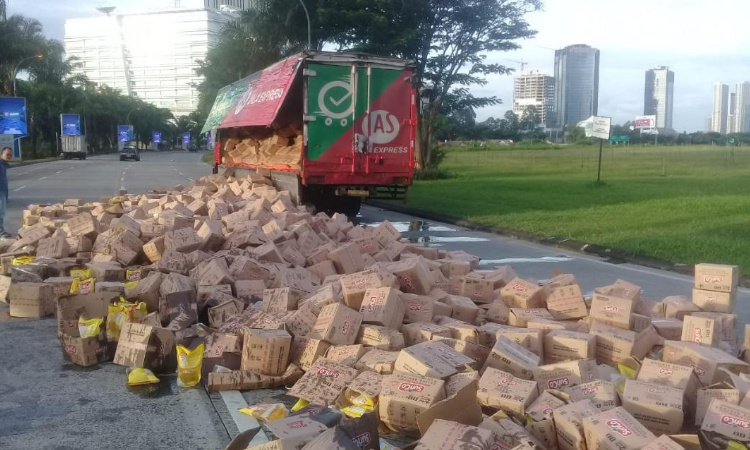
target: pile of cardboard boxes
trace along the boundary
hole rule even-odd
[[[300,401],[290,416],[264,424],[266,432],[278,441],[256,448],[380,449],[380,436],[394,433],[412,440],[416,449],[558,449],[562,450],[743,448],[750,440],[750,366],[742,359],[737,317],[732,311],[739,276],[737,266],[697,265],[693,299],[672,296],[659,301],[647,298],[638,286],[619,279],[585,296],[573,274],[558,273],[546,280],[523,280],[508,266],[482,270],[475,255],[409,244],[387,220],[375,227],[354,226],[345,216],[313,214],[257,173],[242,179],[225,172],[164,192],[120,196],[86,204],[72,200],[56,205],[32,205],[25,213],[20,238],[3,248],[0,294],[12,317],[56,317],[63,356],[78,365],[88,366],[110,361],[128,367],[147,368],[158,374],[176,371],[175,345],[193,348],[204,343],[203,381],[208,391],[290,387],[286,394]],[[78,319],[109,318],[98,336],[80,337]],[[238,435],[230,449],[249,448],[256,430]],[[113,308],[124,315],[112,320]]]
[[[222,147],[222,163],[227,165],[270,166],[287,166],[293,169],[299,169],[302,157],[303,139],[301,127],[295,126],[289,126],[270,133],[264,130],[253,129],[250,136],[248,130],[237,131],[238,134],[225,140]]]

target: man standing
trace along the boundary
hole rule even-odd
[[[13,150],[9,147],[4,147],[0,153],[0,239],[7,239],[13,237],[5,231],[3,224],[7,204],[9,188],[8,177],[8,170],[9,166],[8,162],[13,158]]]

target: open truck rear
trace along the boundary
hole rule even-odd
[[[222,165],[233,168],[237,172],[251,170],[269,173],[278,186],[303,203],[313,204],[320,211],[345,213],[350,216],[357,215],[362,199],[405,199],[412,181],[415,166],[416,116],[416,94],[413,82],[414,64],[403,60],[351,53],[314,52],[297,54],[222,89],[202,131],[214,133],[215,169]]]

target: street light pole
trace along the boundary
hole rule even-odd
[[[309,12],[304,2],[304,0],[299,0],[299,2],[302,6],[304,10],[306,17],[307,21],[308,39],[308,50],[312,50],[312,43],[311,22]]]
[[[22,60],[17,64],[15,66],[12,73],[13,91],[13,97],[17,96],[17,86],[16,79],[18,72],[19,67],[24,63],[27,61],[34,59],[42,59],[43,55],[39,54],[34,56],[26,58]]]

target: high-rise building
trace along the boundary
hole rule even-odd
[[[520,119],[529,106],[533,106],[538,113],[541,124],[546,127],[552,122],[554,106],[554,78],[536,71],[532,71],[528,73],[520,75],[514,78],[513,104],[513,111]]]
[[[600,54],[599,50],[583,44],[579,44],[566,47],[555,52],[555,108],[556,126],[561,127],[576,124],[598,113],[599,68]]]
[[[718,82],[714,85],[713,98],[712,127],[711,130],[725,135],[727,132],[727,120],[729,101],[729,94],[728,85]]]
[[[736,93],[729,93],[729,100],[727,118],[727,133],[735,133],[735,120],[736,98]]]
[[[746,82],[737,83],[736,90],[736,104],[734,117],[735,121],[734,131],[738,133],[745,133],[750,132],[750,82]]]
[[[252,8],[258,0],[162,0],[154,2],[151,10],[119,13],[116,9],[112,15],[67,20],[65,26],[65,44],[67,56],[79,58],[80,66],[74,73],[86,75],[92,82],[118,89],[124,94],[138,97],[159,107],[167,108],[176,116],[186,115],[195,110],[198,104],[198,92],[195,86],[203,80],[196,73],[199,60],[205,60],[209,49],[217,43],[223,25],[237,16],[233,11]]]
[[[646,72],[645,81],[644,115],[656,115],[656,128],[672,128],[674,92],[674,72],[670,71],[668,67],[659,66]]]

